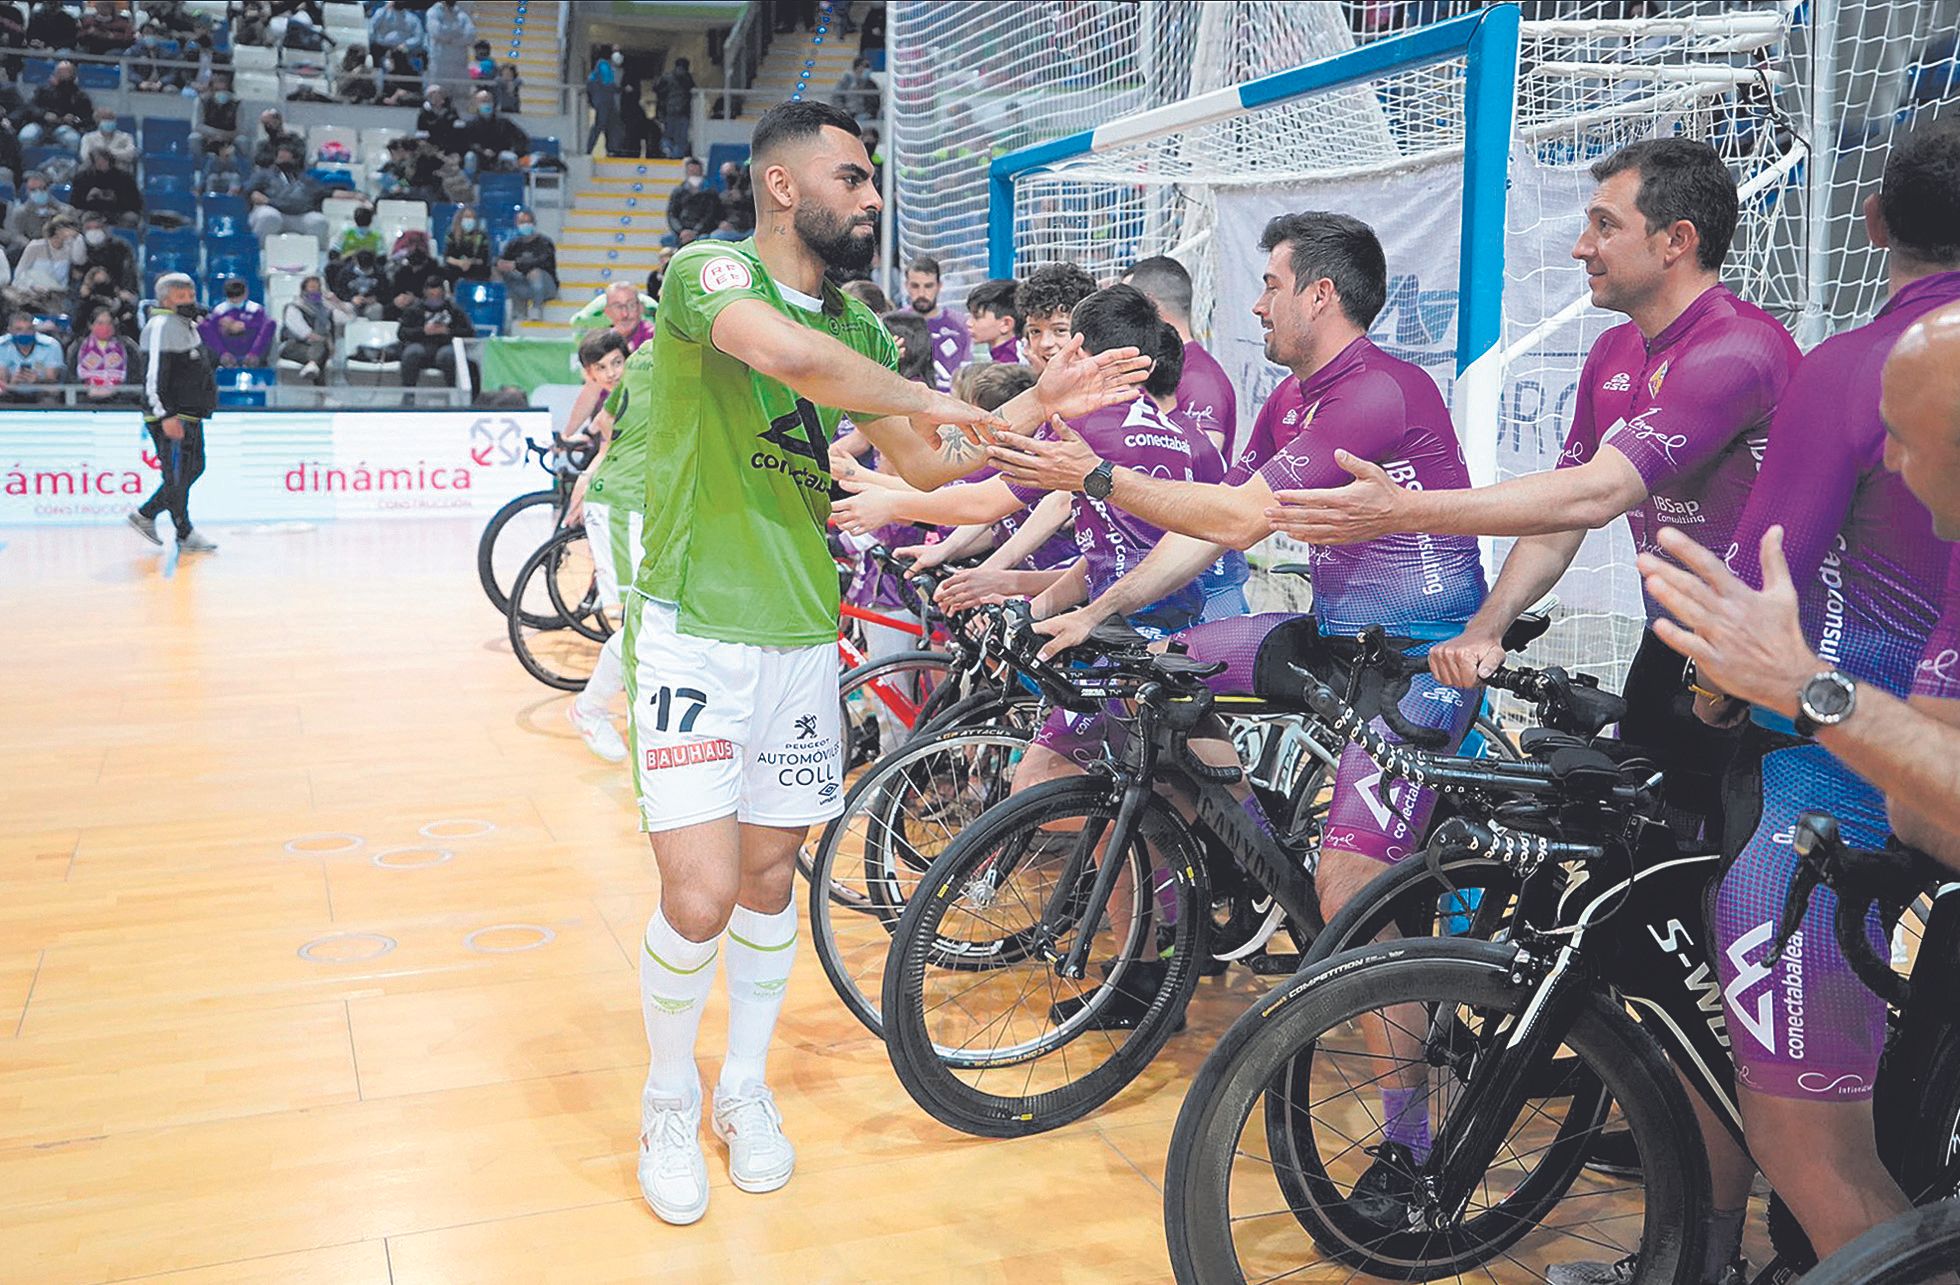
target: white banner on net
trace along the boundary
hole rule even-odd
[[[1252,416],[1288,372],[1265,361],[1262,329],[1253,313],[1266,255],[1258,243],[1269,219],[1309,209],[1347,213],[1371,225],[1382,242],[1388,266],[1388,298],[1370,336],[1385,351],[1424,366],[1449,400],[1454,385],[1462,170],[1460,158],[1450,157],[1392,173],[1275,187],[1217,189],[1217,224],[1211,249],[1216,280],[1211,346],[1240,392],[1241,415]],[[1542,169],[1522,151],[1513,160],[1506,252],[1505,339],[1527,336],[1584,294],[1584,269],[1569,254],[1593,180],[1582,170]],[[1495,445],[1498,476],[1507,477],[1554,467],[1561,451],[1586,347],[1602,330],[1625,319],[1587,305],[1570,320],[1535,339],[1506,363]],[[1591,535],[1558,591],[1567,609],[1637,620],[1641,613],[1631,542],[1621,521]],[[1267,551],[1274,562],[1297,559],[1303,551],[1296,543],[1275,536]],[[1509,541],[1500,541],[1489,569],[1493,579]]]

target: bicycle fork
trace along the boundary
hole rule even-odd
[[[1125,850],[1142,810],[1152,793],[1147,776],[1139,776],[1127,782],[1115,816],[1108,826],[1104,860],[1099,863],[1082,912],[1076,938],[1065,955],[1057,961],[1052,946],[1067,927],[1072,902],[1086,866],[1093,859],[1097,843],[1106,830],[1098,823],[1086,824],[1045,909],[1041,929],[1043,957],[1057,963],[1057,972],[1062,978],[1078,981],[1084,979],[1091,941],[1113,888],[1121,862],[1120,854]]]

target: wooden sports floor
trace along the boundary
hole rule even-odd
[[[634,1173],[638,1091],[645,1067],[634,948],[658,888],[625,773],[588,755],[563,718],[564,699],[523,674],[473,576],[474,521],[212,531],[222,550],[162,577],[157,553],[124,529],[0,529],[0,1209],[0,1280],[8,1282],[384,1282],[1167,1281],[1159,1192],[1167,1138],[1189,1076],[1214,1038],[1259,988],[1250,978],[1205,982],[1190,1024],[1139,1083],[1091,1120],[1027,1141],[983,1142],[942,1129],[906,1099],[877,1044],[840,1007],[804,941],[770,1075],[801,1158],[793,1184],[771,1197],[736,1192],[710,1140],[711,1210],[691,1229],[661,1225],[640,1200]],[[713,1077],[725,1002],[718,986],[701,1039]]]

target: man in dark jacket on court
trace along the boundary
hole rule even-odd
[[[158,490],[127,518],[131,526],[152,543],[161,544],[155,519],[167,509],[173,519],[179,552],[212,552],[217,546],[191,527],[187,492],[203,471],[205,462],[204,425],[216,407],[217,391],[212,365],[196,329],[198,314],[195,284],[188,275],[172,273],[159,278],[156,289],[158,303],[145,326],[138,344],[145,364],[144,422],[154,444],[162,476]]]

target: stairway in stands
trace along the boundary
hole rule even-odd
[[[752,88],[756,91],[744,98],[744,115],[757,116],[771,104],[788,99],[802,87],[804,98],[828,102],[839,79],[848,71],[857,53],[857,35],[844,36],[839,26],[831,20],[829,3],[819,5],[818,32],[794,31],[775,35]]]
[[[518,333],[536,337],[566,337],[565,325],[575,312],[614,281],[628,281],[640,289],[661,255],[659,239],[667,230],[665,213],[668,198],[684,176],[680,160],[618,158],[593,160],[591,181],[576,186],[557,247],[561,298],[548,306],[546,322],[521,322]]]
[[[539,84],[554,83],[563,79],[563,54],[558,27],[558,6],[548,0],[479,0],[471,7],[480,39],[490,42],[492,58],[498,63],[515,62],[523,82]]]

